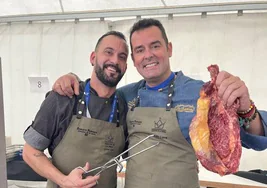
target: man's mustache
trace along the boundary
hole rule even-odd
[[[110,67],[113,67],[116,71],[117,72],[121,74],[121,70],[118,65],[110,64],[104,64],[103,67],[103,69]]]

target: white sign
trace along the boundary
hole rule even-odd
[[[50,90],[48,77],[38,77],[30,76],[28,77],[30,84],[30,91],[32,92],[45,93],[49,91]]]

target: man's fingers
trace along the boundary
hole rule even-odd
[[[222,97],[224,101],[227,105],[228,106],[232,105],[236,99],[242,95],[242,82],[240,81],[238,82],[236,82],[228,86],[227,90],[224,93],[223,97]]]
[[[89,186],[90,187],[92,187],[96,185],[97,184],[97,180],[101,177],[99,175],[97,176],[89,176],[85,179],[83,180],[85,184]]]
[[[90,188],[95,186],[97,184],[96,181],[92,183],[89,183],[86,187],[86,188]]]
[[[99,180],[99,176],[89,176],[85,179],[81,180],[80,181],[78,184],[79,187],[88,188],[95,186],[97,183],[98,178]]]
[[[77,168],[81,174],[85,173],[86,170],[87,172],[90,168],[90,166],[88,162],[87,161],[84,167],[79,167]]]
[[[222,97],[224,96],[226,91],[229,90],[229,86],[231,89],[231,87],[235,87],[235,83],[239,80],[238,79],[237,77],[232,77],[234,76],[227,78],[223,80],[222,81],[220,84],[219,88],[218,89],[218,94],[221,98]],[[232,91],[227,91],[230,92]],[[228,94],[229,96],[229,93]]]
[[[56,91],[57,87],[61,86],[56,82],[55,82],[52,87],[52,90],[55,91]]]
[[[74,82],[73,88],[74,86],[74,91],[75,95],[79,95],[79,83],[76,79]]]
[[[53,90],[61,95],[67,96],[71,98],[74,94],[74,91],[76,95],[79,95],[79,82],[78,82],[76,77],[70,74],[68,74],[63,76],[62,76],[58,79],[56,81],[52,88]],[[75,88],[72,88],[73,87]]]
[[[87,172],[89,170],[90,166],[88,162],[86,162],[85,166],[83,167]]]
[[[67,78],[61,86],[63,91],[67,96],[71,98],[72,97],[74,93],[73,94],[73,89],[72,89],[70,80],[67,80]]]
[[[223,81],[233,75],[231,75],[231,74],[225,71],[221,71],[221,73],[220,71],[216,79],[216,86],[219,87],[220,87],[220,86]]]
[[[59,79],[54,83],[54,84],[52,88],[52,90],[63,96],[66,96],[67,94],[65,90],[66,90],[65,86],[64,81],[63,81]]]
[[[90,188],[94,187],[97,183],[96,181],[91,183],[90,183],[85,186],[81,187],[84,188]]]
[[[52,89],[54,89],[52,90],[58,93],[63,96],[67,96],[66,95],[62,89],[60,84],[57,84],[55,83]]]

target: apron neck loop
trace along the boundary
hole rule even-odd
[[[175,75],[171,80],[169,84],[168,91],[168,97],[166,107],[166,111],[170,111],[172,106],[171,103],[172,105],[172,98],[174,91],[174,82],[176,77],[176,73]],[[140,101],[140,96],[138,95],[133,106],[132,106],[130,110],[133,111],[135,107],[137,107],[139,105]],[[144,88],[143,86],[142,88]],[[145,83],[144,84],[145,86]]]
[[[83,98],[79,100],[80,104],[79,106],[78,104],[78,113],[77,118],[80,119],[82,117],[84,109],[86,109],[86,116],[90,118],[91,117],[88,108],[89,108],[90,94],[90,81],[88,81],[85,87],[85,89],[84,93],[82,97]],[[112,109],[109,117],[109,121],[108,122],[112,123],[112,122],[114,118],[114,114],[116,113],[117,123],[116,121],[117,127],[120,125],[119,105],[118,98],[116,94],[115,94],[112,105]]]
[[[85,109],[85,101],[84,103],[85,99],[85,96],[83,95],[81,99],[79,99],[78,109],[77,114],[77,118],[80,119],[82,118],[84,109]]]

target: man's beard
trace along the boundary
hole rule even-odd
[[[116,87],[119,82],[123,76],[124,74],[118,66],[119,65],[117,65],[106,63],[102,66],[104,67],[102,69],[96,61],[95,68],[95,72],[98,79],[105,85],[109,87]],[[116,75],[114,73],[110,73],[110,76],[107,75],[104,70],[109,67],[109,66],[115,69],[118,75],[116,78]]]

